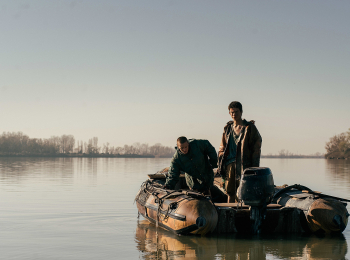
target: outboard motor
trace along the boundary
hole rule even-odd
[[[240,202],[250,206],[250,218],[252,223],[251,228],[251,232],[255,234],[259,233],[261,226],[261,222],[266,216],[266,209],[267,205],[271,202],[274,192],[274,182],[272,173],[270,169],[266,167],[252,167],[246,169],[241,177],[240,184],[237,191],[237,196]]]

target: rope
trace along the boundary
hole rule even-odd
[[[182,201],[186,199],[184,198],[180,199],[182,200],[172,202],[170,203],[169,204],[162,220],[163,221],[167,219],[168,219],[169,215],[168,215],[170,210],[173,209],[173,205],[179,204]],[[158,208],[158,212],[160,213],[161,210],[159,210],[161,207],[161,205],[159,205]]]
[[[159,225],[159,221],[164,221],[168,219],[169,217],[169,212],[173,209],[175,209],[177,204],[178,204],[184,200],[201,199],[207,199],[213,203],[211,199],[210,193],[208,198],[203,194],[198,192],[190,191],[178,191],[176,190],[168,191],[159,187],[155,187],[156,183],[152,183],[152,181],[148,180],[147,180],[141,184],[141,189],[146,193],[155,197],[155,201],[158,205],[156,221],[156,227],[157,229]],[[165,212],[164,217],[161,217],[162,207],[165,200],[168,199],[173,196],[175,197],[182,196],[180,195],[185,195],[189,197],[181,198],[180,200],[171,202],[167,207]],[[166,194],[160,197],[159,196],[161,192],[166,192]]]

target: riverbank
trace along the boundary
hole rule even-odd
[[[325,158],[328,159],[345,159],[350,160],[350,150],[346,151],[348,152],[341,152],[337,151],[326,154],[325,153]]]
[[[160,156],[148,154],[144,155],[134,154],[108,154],[104,153],[98,154],[74,153],[60,153],[56,154],[42,153],[0,153],[0,157],[43,157],[48,158],[46,157],[67,158],[172,158],[172,156]],[[279,155],[261,155],[261,158],[292,159],[303,159],[301,158],[310,159],[324,159],[329,157],[322,156],[302,155],[281,156]],[[328,158],[330,159],[337,159],[338,157]]]
[[[172,158],[170,157],[161,156],[149,155],[127,154],[86,154],[76,153],[62,154],[64,153],[56,154],[36,154],[38,153],[32,154],[24,154],[6,153],[2,153],[1,152],[0,157],[42,157],[49,158],[47,157],[64,158]]]
[[[324,155],[317,156],[309,155],[294,155],[288,156],[272,155],[261,155],[261,158],[269,158],[284,159],[282,158],[291,159],[300,159],[304,158],[309,159],[307,158],[311,159],[309,158],[316,159],[314,158],[323,159],[325,158]]]

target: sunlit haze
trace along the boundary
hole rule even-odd
[[[301,154],[325,153],[324,146],[331,136],[347,131],[350,127],[350,1],[179,1],[10,1],[0,1],[0,86],[1,132],[22,132],[32,138],[48,138],[54,135],[72,134],[77,141],[85,141],[97,135],[100,144],[107,142],[116,147],[137,142],[175,146],[178,136],[207,139],[218,149],[224,125],[231,119],[227,107],[230,102],[236,100],[243,104],[243,118],[254,121],[263,138],[262,154],[275,153],[282,149]]]

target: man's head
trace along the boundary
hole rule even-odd
[[[240,120],[243,112],[242,105],[241,103],[237,101],[234,101],[230,103],[228,107],[229,113],[233,120],[235,121]]]
[[[187,154],[189,150],[189,143],[187,138],[183,136],[182,136],[177,139],[177,146],[183,154]]]

